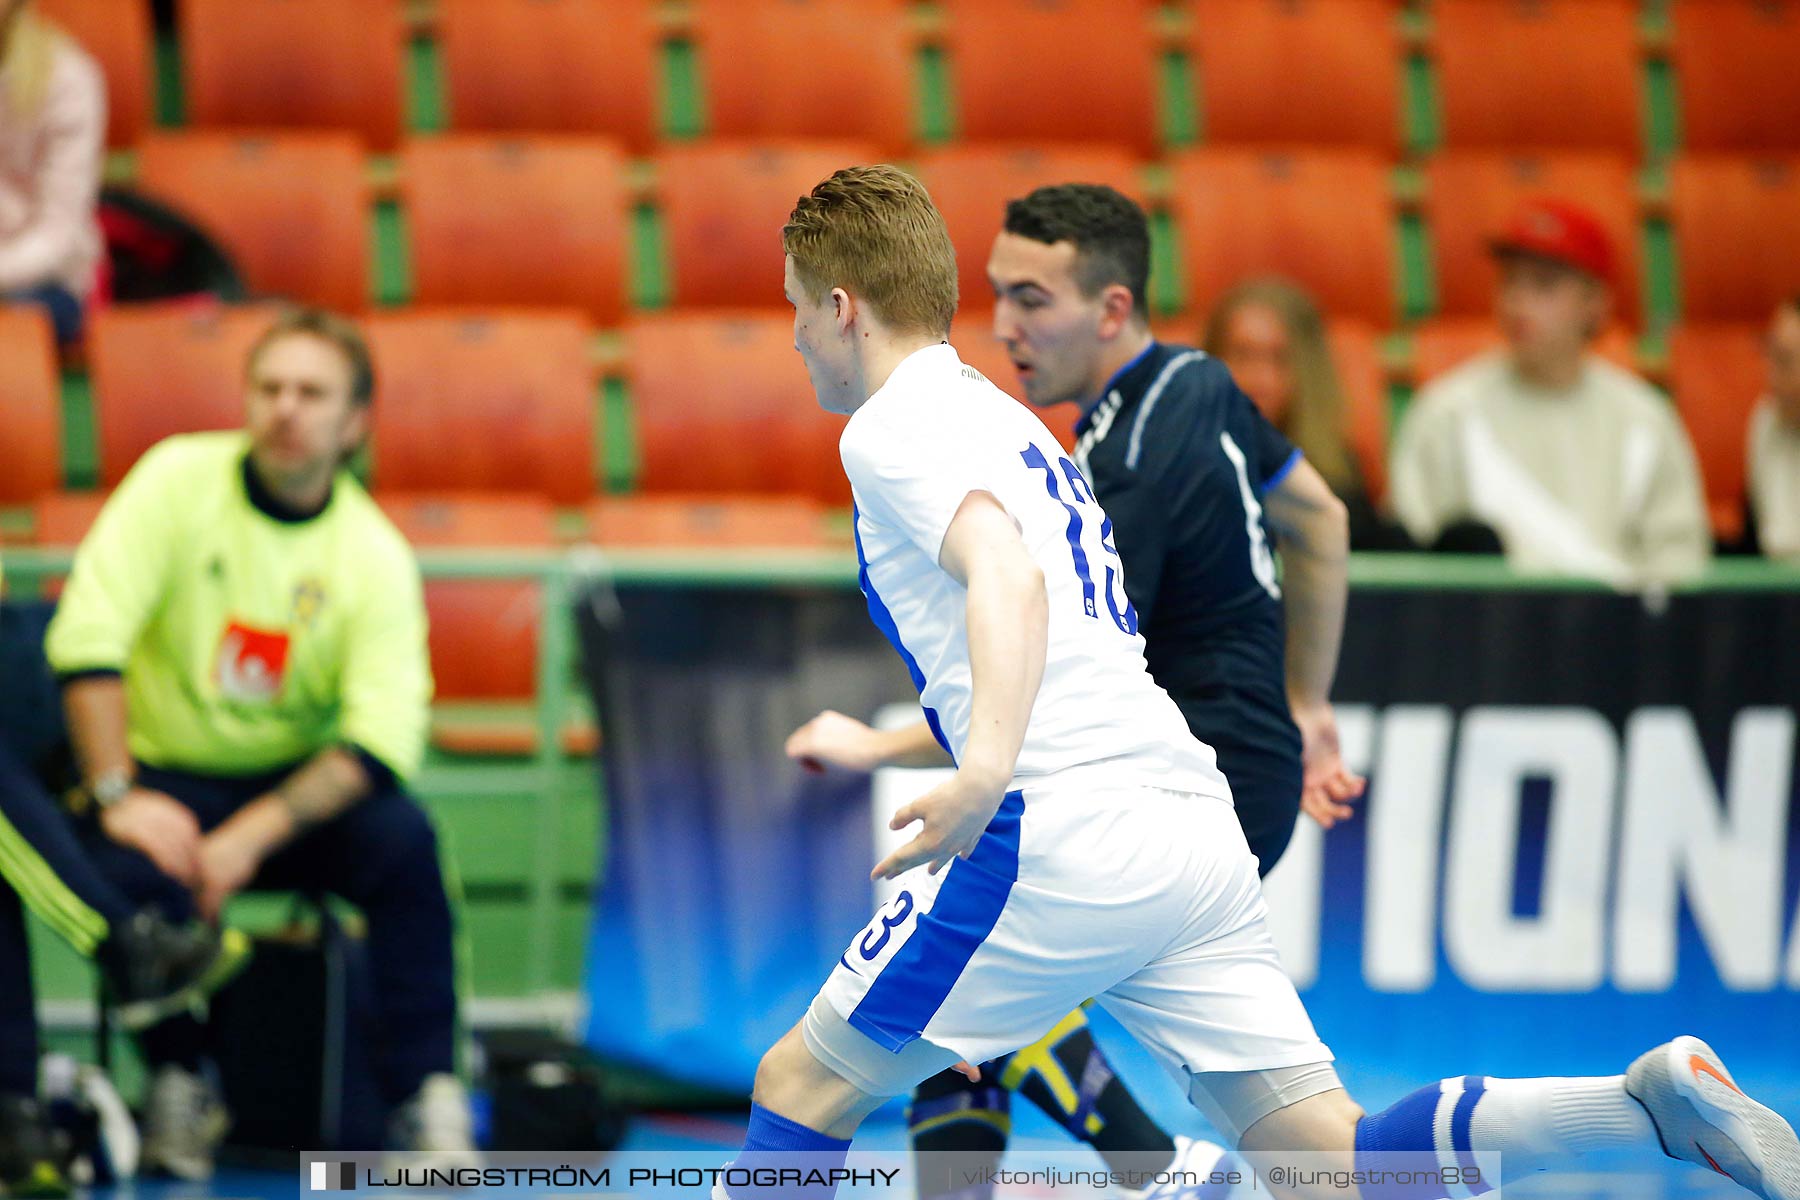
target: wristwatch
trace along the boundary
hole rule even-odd
[[[89,786],[88,791],[96,806],[102,810],[112,807],[126,796],[134,788],[134,782],[130,773],[119,770],[106,773],[98,778]]]

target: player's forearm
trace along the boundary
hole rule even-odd
[[[972,689],[970,729],[959,768],[998,786],[1004,786],[1012,777],[1042,678],[1047,651],[1048,601],[1042,573],[1020,548],[1019,555],[977,566],[968,574],[966,614]]]
[[[1347,599],[1348,523],[1344,506],[1337,504],[1309,513],[1294,537],[1281,540],[1283,594],[1286,637],[1286,682],[1290,703],[1297,707],[1327,704],[1341,648]]]
[[[953,765],[950,756],[933,734],[928,723],[922,720],[911,725],[895,729],[877,730],[879,762],[886,766],[914,768],[930,768]]]
[[[297,830],[317,825],[335,817],[367,794],[372,784],[369,774],[355,754],[342,748],[334,747],[320,752],[281,783],[272,794],[290,816]]]
[[[129,749],[127,707],[124,684],[120,675],[97,674],[72,679],[64,685],[62,693],[66,722],[82,779],[87,785],[112,775],[132,773],[133,765]]]

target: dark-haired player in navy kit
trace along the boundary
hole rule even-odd
[[[1006,346],[1028,401],[1039,408],[1072,401],[1082,406],[1075,458],[1109,518],[1152,676],[1176,701],[1196,737],[1214,747],[1248,843],[1265,875],[1284,853],[1302,807],[1325,828],[1348,816],[1364,782],[1343,766],[1329,694],[1344,623],[1348,539],[1346,511],[1317,472],[1239,389],[1222,363],[1195,349],[1155,341],[1145,307],[1150,254],[1148,222],[1137,204],[1109,187],[1069,184],[1043,188],[1009,204],[987,268],[997,298],[993,332]],[[1078,1013],[1041,1043],[984,1069],[978,1082],[947,1071],[919,1087],[910,1116],[916,1149],[996,1152],[1006,1144],[1008,1092],[1019,1090],[1119,1166],[1142,1166],[1141,1152],[1168,1153],[1181,1169],[1206,1171],[1220,1148],[1170,1137],[1157,1129],[1114,1075]],[[925,725],[881,731],[829,711],[796,732],[787,749],[796,758],[857,769],[943,763],[943,753]]]

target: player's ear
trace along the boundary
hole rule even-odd
[[[834,322],[839,334],[846,334],[849,326],[856,314],[856,303],[844,288],[833,288],[831,295],[834,311]]]
[[[1103,338],[1110,339],[1118,335],[1130,321],[1135,308],[1135,302],[1131,289],[1121,284],[1110,284],[1104,288],[1101,295],[1102,309],[1101,334]]]

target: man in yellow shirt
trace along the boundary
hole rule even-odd
[[[59,678],[76,757],[100,815],[87,829],[89,853],[128,893],[178,917],[191,910],[213,919],[231,896],[244,888],[323,889],[355,903],[368,918],[381,1078],[399,1148],[435,1152],[447,1163],[466,1163],[472,1155],[467,1099],[453,1073],[455,1009],[451,918],[429,819],[401,790],[422,759],[431,690],[421,583],[410,548],[342,465],[365,438],[373,380],[368,350],[355,326],[330,314],[303,310],[278,319],[249,352],[244,431],[181,435],[154,446],[130,471],[83,542],[45,644]],[[184,1178],[205,1178],[228,1119],[202,1072],[199,1025],[177,1018],[147,1032],[143,1048],[154,1070],[143,1152],[148,1165]]]

